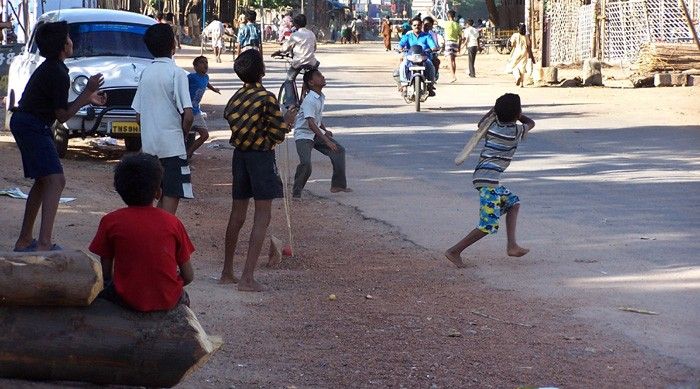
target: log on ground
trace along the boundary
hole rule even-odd
[[[84,307],[5,307],[0,309],[0,377],[47,381],[79,381],[103,384],[130,385],[152,387],[170,387],[175,385],[196,368],[204,363],[220,344],[210,340],[193,313],[188,307],[181,305],[170,311],[143,313],[128,310],[102,299],[96,299],[91,306]]]
[[[62,251],[0,253],[0,305],[61,306],[88,306],[103,288],[102,271],[99,261],[83,251],[77,250],[64,250]]]

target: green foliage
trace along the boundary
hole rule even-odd
[[[457,14],[462,16],[465,20],[470,18],[474,20],[475,22],[479,19],[484,19],[488,18],[488,11],[485,4],[485,0],[456,0],[451,3]]]
[[[265,8],[278,9],[278,8],[290,6],[296,9],[300,9],[300,0],[250,0],[250,5],[256,8],[260,8],[261,2],[262,2]],[[313,0],[304,0],[306,6],[308,7]]]

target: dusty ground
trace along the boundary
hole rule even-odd
[[[195,282],[188,288],[194,309],[207,332],[223,336],[224,344],[208,363],[179,385],[184,388],[273,387],[517,387],[523,385],[569,387],[699,387],[700,373],[616,336],[614,332],[595,329],[573,316],[575,308],[562,299],[524,299],[511,290],[495,289],[474,275],[475,267],[457,270],[435,252],[419,247],[380,221],[363,218],[355,209],[338,204],[330,193],[325,197],[307,196],[304,201],[291,203],[295,237],[295,258],[285,260],[279,269],[260,268],[256,276],[272,290],[262,294],[238,293],[234,287],[217,285],[212,277],[218,276],[222,260],[224,232],[230,205],[230,150],[203,148],[192,164],[197,199],[182,203],[179,213],[197,249],[192,259],[196,272]],[[78,199],[60,207],[55,229],[55,242],[68,247],[87,248],[102,214],[123,205],[111,186],[111,169],[122,152],[100,150],[80,142],[72,142],[64,166],[68,183],[63,195]],[[8,132],[0,133],[0,188],[20,186],[26,193],[31,182],[22,178],[20,158]],[[11,249],[19,229],[24,202],[0,196],[0,250]],[[281,200],[275,203],[271,232],[280,237],[287,236]],[[245,226],[237,254],[237,271],[240,271],[250,225]],[[54,386],[0,380],[0,387],[33,387]],[[338,297],[334,302],[328,299],[330,293]]]
[[[368,386],[443,387],[515,387],[521,385],[574,387],[650,387],[679,386],[698,382],[699,374],[604,333],[595,331],[572,318],[570,306],[517,298],[511,291],[490,289],[468,269],[456,270],[438,256],[404,239],[379,221],[365,219],[350,208],[338,205],[332,198],[309,198],[293,205],[296,257],[284,261],[280,269],[260,268],[258,278],[273,289],[265,294],[243,294],[231,287],[217,285],[212,278],[220,271],[224,229],[229,208],[230,185],[229,170],[230,151],[205,149],[192,163],[198,199],[183,203],[179,214],[198,249],[192,260],[198,277],[188,289],[196,313],[208,333],[223,335],[224,345],[205,366],[182,383],[181,387],[364,387]],[[88,146],[72,146],[64,164],[68,181],[64,195],[79,199],[60,208],[56,228],[56,241],[66,246],[86,248],[103,213],[122,205],[111,187],[111,170],[120,152],[99,152]],[[20,177],[18,151],[4,132],[0,146],[0,165],[7,167],[0,177],[0,187],[20,186],[26,190],[28,182]],[[23,201],[2,197],[0,246],[10,249],[19,226]],[[271,231],[278,236],[285,236],[282,202],[277,202]],[[17,381],[5,382],[8,386],[26,385]],[[328,301],[329,294],[337,294],[337,301]],[[242,256],[247,246],[243,243],[238,251]]]

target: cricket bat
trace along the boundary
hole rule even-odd
[[[494,112],[490,111],[488,115],[481,120],[478,124],[478,128],[466,144],[462,150],[457,156],[454,161],[456,165],[461,165],[465,161],[481,139],[485,136],[489,128],[494,122],[496,120],[496,116]]]

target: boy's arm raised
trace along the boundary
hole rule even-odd
[[[526,131],[529,131],[536,126],[534,120],[531,119],[523,114],[521,114],[519,120],[523,125],[527,127]]]
[[[103,93],[96,93],[103,84],[104,80],[102,74],[100,73],[90,77],[87,85],[84,91],[79,95],[77,99],[69,103],[67,109],[60,108],[55,110],[56,119],[61,123],[63,123],[67,121],[77,113],[79,109],[91,102],[98,104],[102,104],[106,103],[106,95]]]

